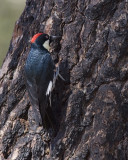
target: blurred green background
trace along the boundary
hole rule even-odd
[[[5,57],[8,50],[10,41],[12,36],[13,31],[16,20],[18,20],[20,16],[23,11],[25,6],[25,1],[27,0],[0,0],[0,68]]]

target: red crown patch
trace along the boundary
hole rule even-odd
[[[38,33],[34,35],[31,40],[31,43],[34,43],[37,38],[44,33]]]

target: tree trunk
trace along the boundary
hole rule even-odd
[[[19,19],[16,23],[13,35],[8,52],[0,72],[0,160],[39,160],[43,159],[68,160],[124,160],[128,159],[128,74],[128,0],[74,0],[27,0],[25,9]],[[24,76],[24,66],[30,47],[29,40],[36,32],[44,32],[53,35],[61,36],[61,38],[52,45],[52,56],[55,62],[61,60],[60,67],[60,74],[64,77],[65,82],[59,79],[56,84],[56,88],[52,97],[52,105],[54,113],[57,118],[57,127],[55,136],[51,136],[40,127],[34,130],[35,124],[33,119],[33,113],[26,90]]]

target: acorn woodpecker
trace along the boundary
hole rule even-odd
[[[31,48],[28,56],[26,61],[25,68],[26,88],[27,88],[30,101],[33,110],[35,115],[35,120],[37,125],[43,125],[44,128],[46,128],[50,125],[52,125],[54,117],[53,119],[51,104],[51,93],[55,85],[55,82],[59,74],[59,68],[56,68],[49,51],[49,47],[51,42],[55,36],[53,37],[43,33],[39,33],[35,35],[34,35],[32,39],[31,40]]]

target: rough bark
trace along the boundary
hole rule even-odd
[[[27,0],[25,9],[19,19],[16,23],[13,35],[7,55],[0,72],[0,160],[31,160],[29,159],[38,160],[42,159],[77,160],[124,160],[128,159],[128,74],[128,1],[126,0],[63,0]],[[45,32],[52,35],[61,36],[61,39],[54,43],[52,47],[52,55],[56,63],[61,58],[60,70],[62,75],[66,81],[66,83],[58,79],[53,97],[53,108],[58,121],[57,134],[51,137],[48,133],[41,128],[34,131],[33,113],[29,101],[25,86],[24,75],[24,64],[30,48],[29,40],[36,32]]]

